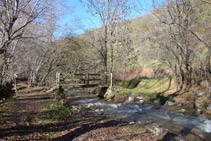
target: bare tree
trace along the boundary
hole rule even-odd
[[[195,35],[194,34],[193,30],[195,26],[196,19],[195,18],[196,12],[195,8],[196,9],[194,1],[190,0],[186,0],[178,1],[174,0],[176,1],[166,1],[162,3],[158,3],[155,7],[154,14],[158,19],[161,26],[165,29],[162,35],[157,34],[159,35],[156,37],[162,37],[164,34],[163,38],[164,37],[162,41],[158,41],[158,42],[162,48],[164,48],[170,52],[171,52],[174,57],[175,61],[174,64],[171,65],[174,69],[175,74],[179,80],[180,86],[184,85],[184,82],[186,82],[186,86],[190,87],[192,83],[193,73],[193,62],[195,54],[198,48],[199,40],[197,40],[197,36]]]
[[[24,33],[26,29],[26,27],[36,20],[40,22],[42,22],[37,19],[42,16],[51,8],[53,1],[43,0],[29,0],[31,1],[25,0],[1,0],[0,3],[0,51],[2,63],[1,64],[1,72],[0,70],[1,76],[0,80],[2,84],[5,81],[6,77],[6,70],[8,69],[9,65],[11,62],[11,57],[13,57],[18,43],[23,36]]]
[[[120,22],[119,17],[126,17],[126,13],[130,11],[129,2],[128,0],[101,0],[97,1],[91,0],[85,1],[81,0],[81,2],[83,2],[86,7],[88,12],[99,19],[102,24],[103,33],[104,37],[104,42],[103,47],[104,51],[104,58],[105,72],[108,72],[107,59],[107,55],[109,43],[108,42],[110,36],[115,30],[116,26],[115,26],[117,22]]]
[[[86,7],[88,12],[99,19],[102,24],[103,36],[103,43],[100,51],[104,61],[104,69],[106,74],[108,71],[108,56],[109,48],[110,46],[110,51],[111,57],[110,55],[111,60],[110,73],[112,73],[113,69],[113,61],[114,59],[113,48],[116,41],[115,42],[116,33],[116,29],[119,25],[119,23],[126,19],[128,15],[130,12],[131,7],[130,6],[130,1],[128,0],[97,0],[99,1],[90,0],[86,1],[82,0],[80,1],[83,2]],[[112,84],[112,77],[111,79],[111,86]]]

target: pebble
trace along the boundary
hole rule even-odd
[[[204,95],[202,93],[198,93],[197,96],[200,97]]]

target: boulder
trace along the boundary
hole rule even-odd
[[[113,92],[114,90],[114,88],[110,86],[110,88],[109,86],[104,96],[104,98],[106,98],[108,100],[113,99],[114,95],[115,96]]]
[[[174,106],[176,104],[174,102],[170,101],[166,101],[165,105],[168,106]]]

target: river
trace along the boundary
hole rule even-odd
[[[96,96],[97,95],[90,94],[85,91],[74,89],[72,90],[65,90],[66,95],[70,98],[69,101],[72,105],[82,105],[88,107],[92,108],[91,109],[101,113],[107,117],[109,119],[120,120],[130,123],[128,124],[138,123],[136,122],[143,123],[151,121],[152,121],[163,127],[168,128],[166,129],[176,128],[188,130],[191,130],[192,128],[196,128],[201,130],[203,135],[206,140],[211,138],[211,120],[203,117],[192,116],[181,113],[178,113],[163,106],[152,103],[136,104],[138,103],[110,103],[103,100]]]

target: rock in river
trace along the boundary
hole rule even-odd
[[[176,104],[174,102],[170,101],[166,101],[165,105],[170,106],[174,106]]]

